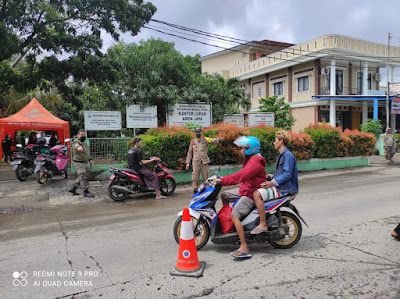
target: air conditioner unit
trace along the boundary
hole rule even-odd
[[[375,73],[374,76],[374,80],[377,81],[381,81],[381,74],[379,73]]]
[[[321,75],[329,75],[330,71],[330,69],[328,68],[321,68]]]

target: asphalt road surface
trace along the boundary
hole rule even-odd
[[[303,228],[303,236],[297,245],[288,250],[280,250],[268,245],[250,245],[253,258],[236,262],[229,254],[236,246],[215,245],[210,242],[198,252],[199,259],[207,264],[202,278],[196,278],[171,276],[169,272],[177,261],[178,247],[173,237],[172,230],[178,212],[188,205],[191,194],[190,186],[179,186],[175,194],[166,200],[154,200],[154,195],[148,195],[118,203],[108,200],[105,189],[99,187],[94,201],[57,205],[50,204],[48,193],[41,193],[36,184],[26,182],[31,194],[13,196],[22,190],[18,181],[0,183],[1,200],[0,229],[0,298],[247,298],[400,298],[400,243],[390,237],[390,232],[400,221],[400,166],[382,166],[357,168],[340,171],[324,171],[300,175],[300,193],[293,202],[309,225]],[[61,183],[57,182],[42,188],[61,190]]]

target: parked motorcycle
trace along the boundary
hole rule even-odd
[[[296,194],[285,196],[281,198],[269,200],[265,202],[265,211],[267,218],[268,232],[253,235],[250,233],[259,223],[259,216],[257,208],[255,206],[242,221],[245,233],[247,243],[269,243],[275,247],[283,249],[290,248],[300,240],[302,232],[302,226],[300,220],[308,226],[299,214],[298,210],[291,202],[296,196]],[[189,209],[192,221],[194,233],[195,243],[198,250],[205,246],[210,238],[214,244],[229,244],[240,245],[239,237],[236,231],[225,234],[221,232],[221,227],[215,207],[222,186],[219,182],[213,186],[211,182],[218,177],[217,173],[209,178],[204,185],[199,187],[199,191],[193,196],[190,202]],[[179,218],[176,221],[173,230],[175,240],[179,245],[180,237],[180,231],[183,211],[178,214]]]
[[[62,175],[66,180],[68,176],[67,172],[68,160],[68,147],[65,145],[56,145],[50,149],[51,155],[41,154],[37,155],[34,163],[35,167],[34,173],[36,174],[37,181],[39,184],[43,184],[47,182],[48,178],[52,179],[53,176]],[[69,139],[66,139],[65,142],[69,142]]]
[[[109,169],[112,174],[109,178],[110,182],[108,189],[108,193],[111,199],[115,201],[122,201],[126,199],[129,194],[143,193],[150,192],[154,192],[154,190],[148,190],[143,175],[132,169],[128,168],[118,168],[110,167]],[[165,196],[170,195],[175,191],[176,185],[174,175],[170,174],[166,163],[156,160],[153,169],[153,173],[158,177],[160,185],[160,193]]]
[[[34,163],[36,156],[41,152],[49,154],[50,152],[47,147],[34,144],[29,144],[25,146],[22,152],[14,152],[12,156],[12,160],[11,165],[13,165],[13,169],[15,172],[16,176],[21,182],[26,180],[28,177],[34,173],[35,164]],[[17,144],[18,149],[22,147],[21,144]]]

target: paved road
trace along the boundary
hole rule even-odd
[[[380,166],[339,171],[326,171],[300,175],[300,193],[294,203],[311,227],[304,228],[302,240],[290,250],[279,250],[267,245],[251,245],[253,258],[245,261],[234,261],[228,254],[236,247],[208,244],[198,252],[200,260],[207,263],[203,278],[170,277],[169,272],[176,262],[178,247],[172,236],[172,229],[178,211],[188,204],[191,186],[181,186],[173,196],[164,201],[156,201],[149,195],[122,203],[115,203],[108,199],[100,183],[95,188],[97,196],[95,201],[79,203],[79,198],[72,203],[50,204],[50,197],[65,194],[64,181],[40,187],[32,182],[25,186],[35,196],[20,195],[16,197],[11,196],[25,191],[15,185],[0,184],[0,193],[6,189],[14,191],[0,200],[4,213],[0,217],[0,298],[186,298],[372,298],[400,298],[400,262],[399,249],[400,243],[390,238],[390,232],[400,221],[400,199],[399,186],[400,166]],[[28,275],[26,286],[13,286],[15,272]],[[15,209],[22,204],[33,209]],[[24,277],[18,276],[18,281],[23,282]]]

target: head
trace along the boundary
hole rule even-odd
[[[291,141],[291,137],[289,133],[285,130],[278,130],[275,134],[275,140],[273,144],[275,149],[278,150],[282,150],[288,146],[288,145]]]
[[[197,138],[200,138],[202,134],[202,128],[200,127],[196,127],[195,129],[195,133]]]
[[[241,151],[244,155],[249,156],[259,153],[260,149],[260,143],[258,138],[253,136],[244,136],[240,137],[234,141],[234,144],[240,147],[241,147]]]
[[[6,141],[9,137],[9,135],[7,133],[5,136]]]
[[[77,133],[77,137],[81,142],[82,140],[82,142],[86,140],[86,131],[83,129],[79,129]]]
[[[35,136],[36,138],[36,133],[35,132],[31,132],[30,135],[32,137],[34,137]]]
[[[391,133],[391,128],[389,127],[386,128],[386,133],[389,134]]]
[[[141,148],[142,146],[142,142],[141,138],[134,138],[133,142],[134,146],[134,147]]]

